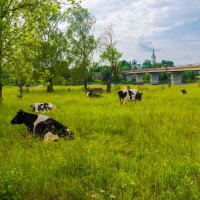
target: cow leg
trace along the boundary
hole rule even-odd
[[[123,99],[119,97],[120,103],[121,105],[123,103]]]
[[[35,127],[34,134],[39,137],[42,138],[43,138],[45,134],[49,131],[50,131],[48,128],[47,124],[45,123],[41,123],[39,124]]]
[[[60,137],[64,138],[68,136],[71,140],[72,139],[74,138],[74,133],[72,132],[66,127],[61,124],[55,120],[51,119],[50,125],[51,129],[50,131],[55,134],[56,134]]]
[[[124,106],[127,102],[127,100],[124,100],[123,103]]]

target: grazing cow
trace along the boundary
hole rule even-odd
[[[37,136],[41,138],[43,138],[46,133],[50,132],[63,138],[68,137],[71,139],[75,138],[74,137],[74,133],[70,131],[71,130],[57,121],[47,116],[39,114],[40,115],[28,113],[23,111],[24,110],[20,110],[16,113],[18,114],[11,120],[11,124],[25,124],[29,131]]]
[[[102,95],[94,93],[90,91],[89,90],[86,94],[86,98],[87,97],[99,98],[103,96]]]
[[[184,89],[183,89],[179,91],[183,92],[181,93],[183,94],[187,94],[187,91]]]
[[[138,90],[134,89],[125,89],[127,90],[122,90],[118,92],[119,97],[121,105],[122,103],[124,104],[129,101],[135,101],[136,103],[136,100],[141,101],[142,96],[142,92],[141,94]]]
[[[45,112],[53,110],[58,110],[55,108],[57,107],[50,103],[34,103],[31,105],[29,106],[31,107],[33,112],[41,112],[39,111]]]

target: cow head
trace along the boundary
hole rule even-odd
[[[69,139],[73,140],[74,138],[74,133],[68,128],[65,129],[69,138]]]
[[[137,92],[136,95],[135,99],[141,101],[142,97],[142,93]]]
[[[181,93],[183,94],[187,94],[187,91],[184,89],[183,89],[179,91],[183,92]]]
[[[17,113],[17,115],[11,120],[11,124],[23,124],[25,119],[25,114],[23,110],[19,110]]]
[[[92,93],[91,91],[87,91],[86,96],[86,97],[90,97]]]
[[[127,95],[127,92],[119,91],[118,94],[120,99],[124,99]]]

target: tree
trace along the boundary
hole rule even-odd
[[[107,82],[110,76],[111,71],[110,73],[110,67],[106,65],[103,65],[101,68],[102,77],[102,81],[105,82]]]
[[[87,81],[89,69],[91,65],[92,60],[94,51],[95,50],[97,46],[97,42],[94,37],[93,32],[93,27],[95,23],[95,19],[94,16],[89,13],[87,9],[80,7],[82,6],[78,6],[70,12],[68,16],[68,24],[69,24],[67,32],[68,41],[70,42],[70,47],[71,57],[73,57],[73,63],[72,67],[74,68],[73,72],[73,78],[79,80],[84,83],[85,92],[87,89]]]
[[[162,60],[160,64],[162,65],[160,66],[174,66],[174,62],[172,61],[166,60]]]
[[[9,65],[10,65],[9,69],[11,76],[12,79],[16,81],[19,88],[19,93],[18,97],[22,98],[23,96],[24,90],[23,92],[23,87],[29,85],[31,81],[32,77],[32,57],[31,52],[25,45],[22,49],[22,47],[15,51],[15,53],[12,57],[12,61],[10,61]]]
[[[105,28],[104,33],[103,42],[102,44],[104,49],[100,56],[103,62],[104,61],[108,62],[110,66],[110,75],[107,82],[107,93],[110,93],[111,91],[111,86],[113,79],[116,75],[118,71],[119,67],[119,60],[122,56],[122,52],[119,52],[115,47],[116,43],[115,39],[115,35],[114,31],[113,26],[112,24],[108,24]]]
[[[33,37],[37,35],[41,28],[46,26],[46,16],[52,13],[57,12],[58,9],[60,9],[61,0],[45,0],[47,1],[41,0],[25,0],[21,1],[17,0],[1,0],[0,3],[0,99],[2,99],[2,76],[4,69],[8,66],[6,65],[11,58],[13,48],[19,48],[21,43],[23,43],[23,37],[27,35],[32,35]],[[65,2],[71,3],[75,3],[75,0],[68,0]]]
[[[142,65],[143,70],[145,68],[152,68],[151,60],[145,60]]]
[[[185,71],[184,73],[183,71],[182,77],[182,81],[185,83],[190,83],[195,81],[196,79],[196,75],[198,74],[192,71]]]
[[[48,24],[47,28],[43,29],[43,32],[40,37],[41,42],[41,46],[39,47],[37,51],[37,55],[34,60],[34,69],[39,71],[44,83],[47,87],[47,92],[52,92],[53,90],[53,82],[56,77],[61,76],[62,76],[64,72],[63,71],[68,67],[69,63],[68,63],[70,59],[68,59],[68,45],[67,40],[63,32],[61,32],[58,28],[58,23],[61,22],[62,16],[60,13],[55,13],[57,14],[48,16]]]

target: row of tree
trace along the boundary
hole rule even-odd
[[[160,62],[152,63],[150,59],[149,61],[148,59],[144,61],[142,65],[142,67],[143,69],[148,68],[160,68],[158,67],[166,66],[170,67],[174,66],[174,62],[169,60],[163,60]]]
[[[106,25],[103,35],[105,36],[100,39],[95,39],[94,34],[95,17],[89,13],[87,9],[81,7],[78,0],[69,0],[65,1],[59,0],[25,0],[21,1],[15,0],[1,0],[0,3],[0,99],[2,99],[2,86],[8,80],[19,85],[20,96],[22,97],[23,93],[23,86],[30,85],[32,81],[42,81],[47,87],[48,92],[53,91],[54,82],[57,80],[64,82],[70,78],[81,81],[84,85],[86,91],[87,89],[87,82],[90,69],[92,65],[93,55],[98,46],[101,51],[100,56],[101,60],[107,63],[110,68],[111,73],[108,79],[107,88],[107,92],[110,92],[111,83],[119,67],[118,63],[122,53],[115,48],[116,44],[114,30],[112,25]]]

